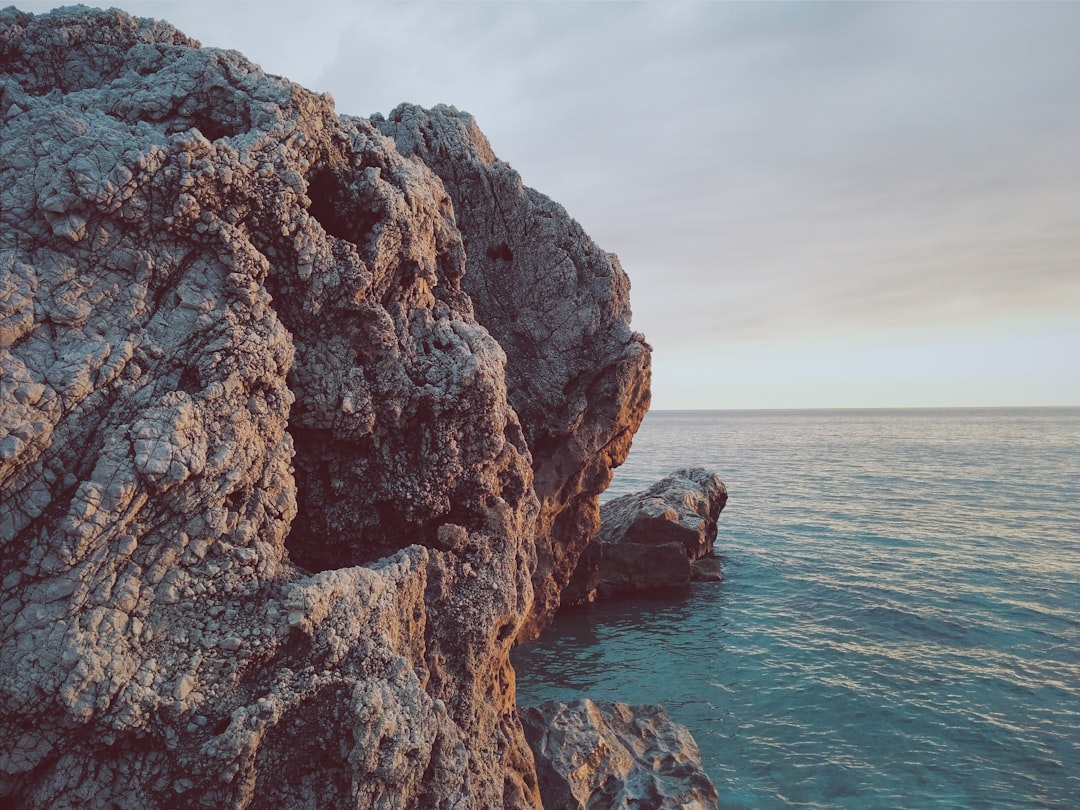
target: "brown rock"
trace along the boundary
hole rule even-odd
[[[461,284],[475,306],[476,317],[506,350],[507,395],[519,418],[532,455],[533,481],[540,504],[537,533],[537,566],[532,577],[536,601],[519,634],[519,640],[531,639],[550,622],[580,555],[599,528],[598,495],[610,484],[612,468],[621,464],[650,401],[650,350],[643,337],[630,329],[629,282],[615,255],[600,250],[561,206],[523,184],[517,172],[496,157],[471,115],[443,105],[428,111],[412,105],[400,105],[385,121],[373,119],[383,132],[394,138],[401,153],[419,157],[440,176],[452,200],[467,254],[467,271]]]
[[[599,577],[596,587],[596,598],[608,598],[625,593],[638,593],[683,587],[691,581],[692,569],[684,546],[676,541],[656,544],[634,543],[611,543],[602,546],[602,555],[599,562]]]
[[[564,595],[565,604],[578,604],[626,593],[634,593],[684,586],[693,579],[715,581],[719,579],[719,565],[709,561],[717,533],[717,520],[727,501],[726,487],[716,475],[703,469],[678,470],[644,491],[621,497],[604,504],[601,510],[602,529],[584,554]]]
[[[527,738],[535,756],[543,806],[563,810],[706,810],[719,807],[716,788],[703,769],[697,744],[684,726],[674,723],[660,706],[628,706],[622,703],[600,703],[585,699],[568,703],[551,702],[520,710]]]
[[[368,121],[337,116],[329,100],[262,72],[235,52],[204,49],[166,24],[82,7],[34,17],[10,8],[0,12],[0,609],[0,803],[22,807],[537,807],[533,762],[516,715],[508,651],[531,605],[536,502],[528,447],[506,393],[503,349],[475,319],[462,283],[464,248],[443,183],[419,162],[404,158]]]

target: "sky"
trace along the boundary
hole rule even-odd
[[[204,45],[237,49],[268,71],[334,97],[339,113],[387,113],[399,103],[451,104],[474,115],[497,155],[520,172],[524,182],[563,204],[602,248],[617,253],[632,282],[633,325],[652,343],[654,409],[1080,405],[1080,3],[387,2],[117,0],[94,4],[167,20]],[[40,14],[56,3],[15,2],[22,9]]]

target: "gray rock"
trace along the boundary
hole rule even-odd
[[[663,808],[686,810],[706,810],[719,807],[716,788],[703,769],[697,744],[685,727],[672,721],[660,706],[630,706],[618,702],[600,703],[585,699],[566,704],[554,701],[519,710],[527,739],[535,755],[541,795],[546,808],[553,810],[656,810]]]
[[[506,353],[475,316],[462,280],[466,250],[443,182],[363,119],[338,116],[330,100],[263,72],[235,52],[204,48],[165,24],[82,7],[35,17],[10,8],[0,11],[0,720],[0,803],[23,807],[536,807],[539,803],[532,758],[515,711],[509,648],[530,615],[537,515],[530,450],[506,392]]]
[[[717,532],[717,520],[727,501],[726,487],[715,474],[702,468],[678,470],[646,490],[609,501],[601,509],[601,529],[582,557],[563,598],[565,604],[580,604],[621,594],[680,587],[693,580],[717,581],[721,578],[718,561],[711,557]]]
[[[641,335],[630,330],[629,282],[615,255],[601,251],[559,204],[523,184],[517,172],[496,157],[470,114],[442,105],[428,111],[412,105],[401,105],[385,120],[373,119],[383,132],[394,138],[401,153],[418,157],[440,176],[453,202],[466,251],[467,270],[461,285],[473,303],[476,316],[506,351],[507,396],[519,417],[532,457],[533,483],[541,505],[537,525],[537,564],[533,574],[534,604],[519,633],[520,640],[532,638],[550,622],[582,551],[599,528],[598,495],[610,484],[612,468],[621,464],[650,401],[650,350]]]

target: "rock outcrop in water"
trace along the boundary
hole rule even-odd
[[[677,471],[646,490],[609,501],[601,509],[601,529],[583,555],[564,596],[565,604],[579,604],[618,595],[684,586],[692,580],[716,580],[720,578],[719,568],[710,556],[717,533],[717,520],[727,501],[727,489],[718,476],[704,469],[697,468]]]
[[[629,810],[645,807],[651,810],[715,810],[718,806],[717,790],[703,770],[698,747],[687,728],[671,721],[663,708],[579,700],[568,704],[553,701],[520,710],[526,735],[535,755],[541,795],[546,807],[564,810]]]
[[[596,498],[623,457],[648,401],[649,348],[629,329],[628,284],[615,258],[600,252],[558,206],[522,186],[463,113],[405,107],[376,122],[336,115],[331,100],[264,73],[236,53],[202,48],[170,26],[117,13],[71,8],[40,17],[0,10],[0,603],[0,801],[27,807],[537,807],[534,763],[514,707],[510,645],[542,628],[597,521]]]

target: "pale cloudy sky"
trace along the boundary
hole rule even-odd
[[[654,345],[654,408],[827,407],[1080,404],[1080,3],[976,4],[625,2],[227,2],[117,0],[98,4],[167,20],[204,44],[238,49],[267,70],[334,96],[340,113],[388,113],[398,102],[449,103],[474,114],[498,155],[520,171],[525,182],[564,204],[603,248],[618,253],[633,283],[634,324]],[[45,12],[54,3],[16,2],[24,11]]]

